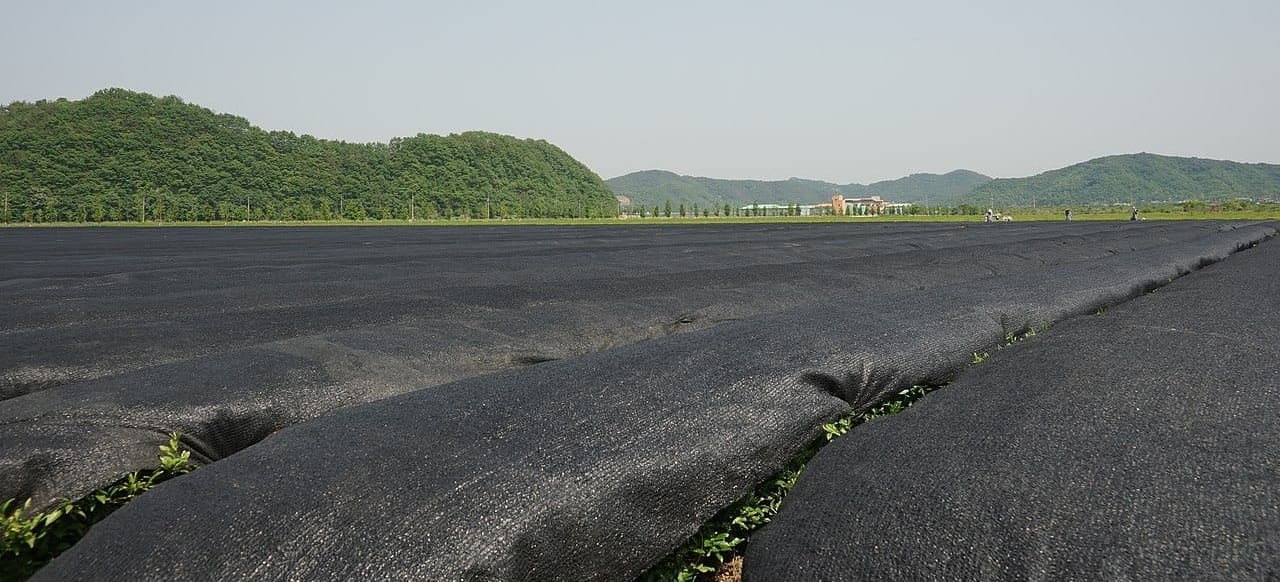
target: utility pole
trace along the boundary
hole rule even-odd
[[[410,208],[411,212],[410,221],[414,221],[416,217],[415,194],[411,192],[411,197]]]
[[[4,222],[7,223],[9,222],[9,194],[7,190],[4,192],[3,209]]]
[[[250,196],[246,193],[246,215],[245,219],[246,223],[249,220],[251,212],[250,201]]]
[[[486,193],[486,220],[491,219],[490,200],[490,195]]]

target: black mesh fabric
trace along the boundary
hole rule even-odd
[[[1104,313],[1072,319],[1033,339],[997,353],[903,413],[865,424],[828,446],[813,459],[772,523],[754,536],[745,561],[745,580],[961,579],[1270,580],[1280,575],[1280,334],[1280,242],[1269,241]]]
[[[175,579],[344,580],[353,578],[515,580],[542,579],[623,579],[635,577],[671,551],[707,519],[777,470],[819,436],[821,425],[851,407],[866,407],[915,382],[946,380],[968,363],[974,351],[989,349],[1014,332],[1123,301],[1277,232],[1272,224],[1217,231],[1198,238],[953,284],[883,293],[861,309],[849,307],[865,295],[833,293],[808,305],[531,367],[453,382],[343,409],[283,430],[271,438],[189,475],[164,484],[96,525],[85,539],[43,571],[38,579]]]
[[[849,300],[830,309],[872,314],[881,295],[900,290],[927,289],[1181,243],[1215,239],[1244,224],[1075,224],[1005,225],[776,225],[686,228],[409,229],[342,228],[0,231],[1,289],[0,390],[11,396],[0,403],[0,499],[31,497],[38,508],[64,497],[78,497],[156,462],[156,451],[168,432],[179,431],[202,464],[221,459],[280,429],[338,409],[474,376],[587,354],[838,297]]]

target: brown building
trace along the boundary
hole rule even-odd
[[[869,196],[871,197],[860,198],[842,199],[843,206],[846,208],[851,207],[865,209],[855,213],[876,214],[882,214],[885,208],[888,203],[879,196]]]
[[[838,215],[845,215],[846,213],[845,198],[840,194],[836,194],[831,197],[831,205],[830,205],[832,213]]]
[[[882,214],[885,208],[888,203],[879,196],[874,196],[863,198],[852,198],[846,199],[840,194],[836,194],[831,197],[830,209],[832,213],[837,215],[858,214]],[[827,206],[825,203],[817,206]]]

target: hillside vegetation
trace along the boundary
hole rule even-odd
[[[670,201],[674,203],[697,203],[705,207],[717,207],[725,203],[736,206],[758,203],[815,203],[824,201],[837,192],[849,198],[877,195],[895,202],[927,202],[931,204],[944,205],[992,178],[966,170],[958,170],[944,174],[915,174],[902,178],[870,184],[841,184],[796,178],[779,181],[733,180],[685,176],[661,170],[647,170],[609,179],[606,183],[619,195],[628,197],[633,205],[655,206]]]
[[[1238,198],[1261,200],[1280,200],[1280,165],[1244,163],[1141,153],[1104,157],[1025,178],[997,179],[978,186],[960,201],[981,206],[993,204],[999,207],[1028,207],[1032,205],[1077,206],[1092,204],[1142,204],[1191,200],[1217,201]]]
[[[870,193],[894,202],[928,203],[930,205],[949,205],[958,198],[970,192],[978,186],[990,182],[992,178],[979,173],[967,170],[956,170],[945,174],[931,174],[927,173],[915,174],[894,180],[873,183],[867,187]]]
[[[422,134],[385,143],[355,144],[280,131],[265,131],[236,116],[216,113],[171,96],[161,98],[120,89],[107,89],[79,101],[16,102],[0,109],[0,221],[9,222],[148,220],[273,220],[468,217],[584,217],[615,216],[618,208],[612,193],[596,174],[558,148],[546,142],[479,132],[442,136]]]
[[[1280,202],[1280,165],[1175,157],[1142,153],[1104,157],[1025,178],[992,179],[976,172],[958,170],[944,174],[916,174],[899,179],[869,184],[839,184],[794,178],[784,181],[725,180],[684,176],[657,170],[637,172],[606,181],[617,193],[629,197],[633,205],[657,206],[667,201],[706,204],[717,201],[739,206],[755,203],[819,203],[838,191],[847,197],[878,195],[890,201],[978,209],[994,205],[999,208],[1170,203],[1189,201],[1216,202],[1237,199]]]
[[[659,170],[649,170],[629,174],[607,180],[607,184],[616,194],[628,197],[633,205],[659,205],[666,202],[697,203],[705,207],[714,207],[726,203],[737,206],[753,203],[781,203],[803,201],[819,201],[832,195],[842,186],[819,181],[793,179],[782,181],[728,180],[700,177],[681,176],[671,172]]]

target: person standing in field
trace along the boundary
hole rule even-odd
[[[1133,205],[1131,214],[1130,221],[1137,221],[1139,212],[1135,205],[1134,207]]]
[[[1072,220],[1072,216],[1071,211],[1070,209],[1066,209],[1064,214],[1065,220],[1066,221],[1070,221]]]
[[[992,208],[988,208],[985,214],[984,218],[984,222],[989,223],[994,223],[994,213]]]

